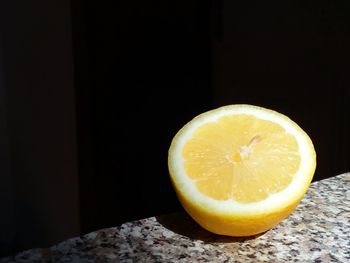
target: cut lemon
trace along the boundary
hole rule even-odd
[[[249,236],[264,232],[275,226],[292,212],[298,204],[307,190],[312,180],[316,166],[316,155],[311,139],[296,123],[281,113],[260,107],[249,105],[229,105],[200,114],[184,126],[174,137],[169,150],[168,163],[171,180],[177,195],[184,208],[192,218],[204,228],[216,234],[235,236]]]

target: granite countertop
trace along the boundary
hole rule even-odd
[[[183,212],[144,219],[126,223],[120,226],[96,231],[80,237],[72,238],[48,248],[37,248],[22,252],[13,257],[3,258],[0,262],[142,262],[350,262],[350,172],[324,180],[312,183],[307,193],[295,211],[275,228],[260,235],[248,238],[236,238],[220,236],[209,233],[200,227]]]

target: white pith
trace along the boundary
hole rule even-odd
[[[213,212],[223,214],[248,214],[267,213],[272,211],[276,211],[298,200],[306,190],[311,180],[315,166],[315,153],[310,139],[301,128],[287,117],[277,112],[249,105],[232,105],[219,108],[199,115],[181,129],[175,137],[169,151],[169,164],[170,174],[176,187],[183,195],[188,200],[196,205]],[[236,114],[248,114],[264,120],[268,120],[277,123],[283,127],[286,132],[294,136],[297,141],[301,160],[299,169],[290,185],[282,191],[271,195],[262,201],[249,203],[240,203],[232,199],[224,201],[214,199],[205,195],[198,191],[195,182],[188,177],[184,169],[182,151],[185,144],[192,136],[193,133],[197,128],[205,123],[214,122],[221,117]]]

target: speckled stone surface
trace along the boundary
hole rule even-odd
[[[148,218],[137,221],[126,223],[120,226],[96,231],[83,236],[70,239],[49,248],[32,249],[18,254],[13,257],[3,258],[0,262],[115,262],[350,262],[350,172],[328,179],[313,183],[297,209],[286,219],[273,229],[263,234],[249,238],[234,238],[215,235],[203,230],[184,213],[180,213]]]

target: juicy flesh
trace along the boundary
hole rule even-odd
[[[270,195],[286,188],[292,180],[299,167],[300,161],[297,142],[291,134],[286,133],[283,127],[273,122],[256,118],[249,115],[237,115],[221,117],[218,121],[202,125],[196,130],[190,140],[186,142],[183,151],[185,170],[188,176],[195,181],[198,190],[208,196],[218,200],[224,200],[233,199],[239,202],[256,202],[265,199]]]

